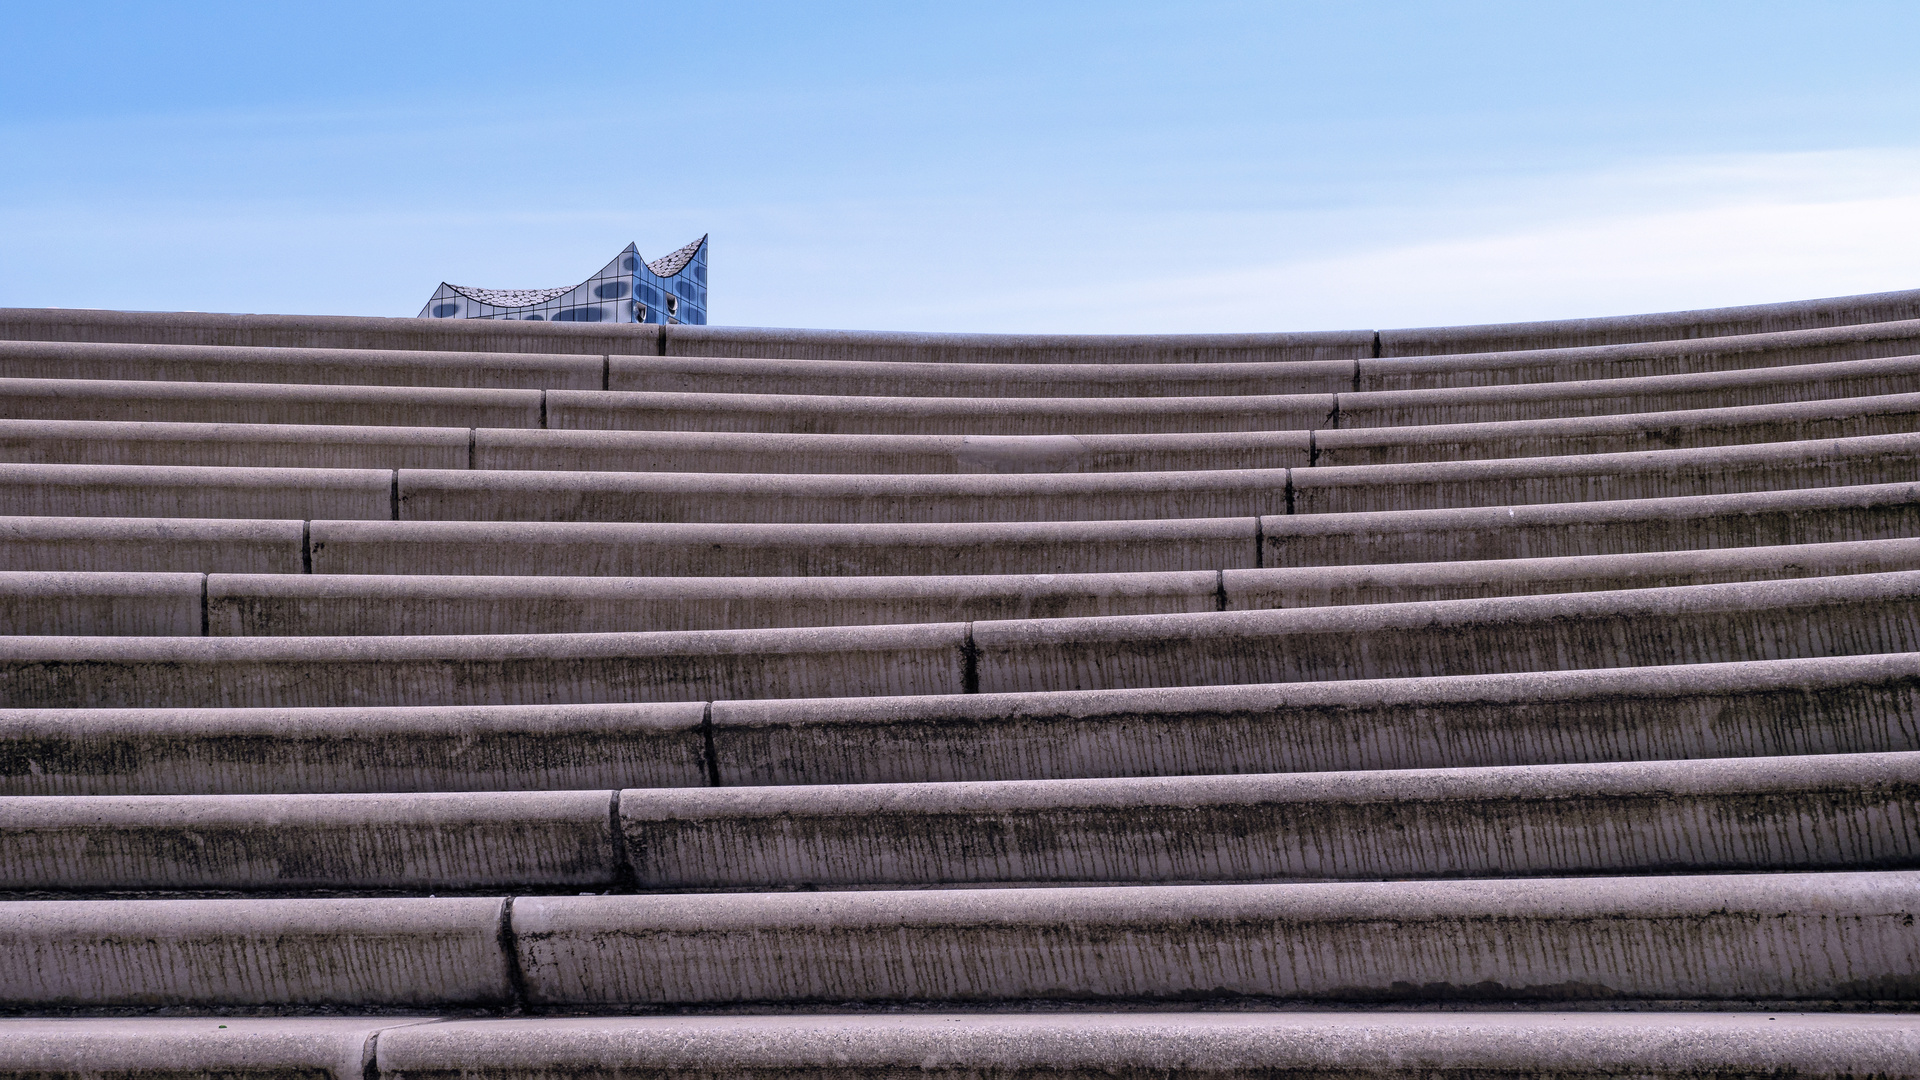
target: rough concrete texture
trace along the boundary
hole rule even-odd
[[[1258,566],[1258,519],[1247,516],[1173,520],[830,525],[314,521],[311,526],[311,561],[315,574],[445,574],[624,576],[806,576],[1186,571]],[[1915,494],[1913,514],[1920,519],[1920,494]]]
[[[526,791],[481,793],[193,795],[0,798],[0,890],[259,889],[409,889],[421,891],[525,886],[604,888],[617,884],[622,861],[610,825],[611,791]]]
[[[238,520],[171,518],[49,517],[0,517],[0,567],[11,570],[68,571],[224,572],[293,574],[303,572],[305,522],[298,520]]]
[[[378,1041],[410,1025],[430,1022],[432,1017],[368,1016],[254,1018],[224,1015],[199,1017],[84,1019],[0,1019],[0,1074],[16,1077],[60,1077],[75,1080],[172,1080],[176,1078],[217,1076],[262,1080],[363,1080],[380,1075],[373,1060]]]
[[[449,1006],[498,1005],[510,1000],[509,967],[500,947],[503,901],[497,898],[19,901],[0,904],[0,1005],[14,1008],[310,1005]]]
[[[467,427],[541,427],[543,391],[433,387],[340,386],[181,382],[124,382],[101,380],[0,379],[0,408],[8,418],[137,422],[257,423]]]
[[[1080,1000],[1258,997],[1321,1002],[1592,999],[1875,1000],[1912,997],[1920,958],[1920,872],[1422,882],[519,898],[512,919],[529,1001],[540,1005],[607,1006],[655,1003],[969,1001],[1042,998]]]
[[[709,706],[694,703],[652,704],[349,708],[0,710],[0,795],[189,795],[462,791],[466,792],[547,791],[705,785],[710,781],[705,721]]]
[[[957,398],[1124,398],[1322,394],[1353,389],[1357,361],[1337,360],[1282,363],[1109,364],[1037,365],[1028,363],[970,364],[625,356],[612,360],[607,389],[617,391],[834,395],[876,397]]]
[[[387,469],[400,468],[466,468],[471,460],[472,429],[367,427],[337,425],[156,423],[58,420],[0,420],[0,461],[35,464],[170,465],[240,467]]]
[[[623,791],[619,809],[636,882],[643,887],[716,888],[1003,882],[1175,882],[1516,876],[1920,867],[1920,753],[1262,775]],[[48,815],[71,844],[67,812]]]
[[[396,476],[392,470],[346,469],[228,468],[177,466],[50,465],[0,465],[0,504],[20,516],[49,517],[259,518],[312,518],[393,519]]]
[[[433,386],[502,389],[605,389],[607,361],[604,355],[481,353],[322,348],[286,348],[209,345],[128,344],[0,340],[0,378],[120,380],[142,382],[276,383],[375,386]]]

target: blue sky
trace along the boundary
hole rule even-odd
[[[710,231],[715,323],[948,330],[1123,332],[1379,327],[1619,313],[1920,287],[1920,5],[1881,3],[1030,3],[382,4],[18,5],[0,42],[0,305],[412,315],[440,280],[499,288],[573,284],[632,240],[651,258]]]

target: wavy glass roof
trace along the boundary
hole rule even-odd
[[[489,288],[442,283],[421,311],[419,317],[509,319],[536,321],[634,322],[704,324],[707,320],[707,236],[702,237],[656,260],[645,262],[631,243],[599,272],[579,285],[524,289]]]

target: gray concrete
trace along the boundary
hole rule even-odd
[[[1334,394],[1223,397],[1103,398],[949,398],[833,396],[794,394],[551,391],[547,394],[548,427],[558,429],[754,432],[791,434],[1058,435],[1193,433],[1304,429],[1327,425],[1334,409]]]
[[[0,379],[0,412],[12,419],[79,420],[130,422],[257,423],[438,427],[542,427],[542,391],[435,387],[340,386],[272,384],[82,380]]]
[[[1262,567],[1533,558],[1902,538],[1920,535],[1920,484],[1900,483],[1840,488],[1514,506],[1272,516],[1261,518]]]
[[[73,708],[319,707],[354,705],[576,704],[782,697],[838,697],[961,692],[965,686],[966,624],[919,624],[900,626],[662,633],[316,638],[194,638],[0,637],[0,707]]]
[[[1920,650],[1920,571],[1767,582],[1329,608],[973,623],[980,692],[1007,692],[1418,677],[1871,654]],[[58,652],[38,643],[86,640],[14,638],[8,651]]]
[[[736,358],[623,356],[612,360],[607,388],[616,391],[837,395],[928,398],[1115,398],[1324,394],[1354,389],[1356,360],[1334,360],[1281,363],[1208,363],[1156,364],[912,363],[838,360],[784,360]],[[1914,351],[1920,351],[1920,333],[1915,335]]]
[[[861,476],[440,470],[400,470],[398,520],[851,524],[1213,518],[1252,513],[1283,513],[1287,506],[1289,469],[1146,473]],[[1819,473],[1824,480],[1839,471],[1829,467]],[[1883,452],[1878,444],[1858,453]],[[1920,455],[1920,435],[1911,440]]]
[[[273,638],[128,638],[15,636],[0,638],[0,706],[28,708],[201,707],[582,703],[785,697],[853,697],[962,691],[1005,692],[1414,677],[1857,655],[1920,650],[1920,571],[1768,582],[1310,609],[823,628],[594,634]]]
[[[654,1003],[1172,999],[1251,996],[1321,1002],[1510,999],[1545,1001],[1584,999],[1868,1000],[1912,997],[1920,964],[1920,872],[1643,878],[709,895],[519,898],[512,919],[531,1003],[591,1007]]]
[[[282,573],[303,572],[303,521],[146,518],[50,517],[0,517],[0,568],[9,570]]]
[[[340,425],[152,423],[70,420],[0,420],[0,461],[16,463],[305,468],[467,468],[472,458],[473,428],[367,427]]]
[[[1669,1080],[1788,1075],[1814,1080],[1920,1076],[1920,1022],[1903,1015],[1825,1015],[1798,1013],[1316,1012],[1083,1012],[1079,1013],[620,1017],[454,1021],[383,1031],[378,1042],[379,1077],[437,1079],[454,1070],[470,1080],[521,1078],[843,1076],[992,1077],[1103,1080],[1119,1075],[1228,1080],[1297,1076],[1426,1080],[1435,1076],[1522,1076],[1553,1080],[1630,1076]]]
[[[190,1076],[213,1076],[262,1080],[364,1080],[373,1075],[376,1036],[389,1037],[408,1026],[432,1021],[430,1017],[260,1017],[225,1016],[89,1019],[0,1018],[0,1073],[14,1077],[60,1077],[75,1080],[169,1080]]]
[[[699,703],[445,707],[200,709],[0,710],[0,795],[28,796],[478,791],[544,791],[705,785],[710,781],[702,728],[707,706]]]
[[[700,355],[953,362],[1098,363],[1184,363],[1347,359],[1370,354],[1374,335],[1366,330],[1310,333],[1152,335],[1012,335],[772,329],[681,325],[538,323],[521,321],[402,319],[376,317],[132,312],[44,309],[0,309],[0,338],[15,340],[117,342],[268,347],[641,355]],[[1882,297],[1847,298],[1844,312],[1906,318],[1897,293]]]
[[[1608,454],[1386,465],[1339,466],[1289,471],[1289,513],[1300,514],[1408,511],[1464,507],[1657,499],[1750,492],[1841,488],[1920,481],[1920,434],[1892,434],[1856,438]]]
[[[1920,431],[1920,394],[1888,395],[1778,404],[1542,420],[1500,421],[1477,424],[1440,424],[1406,428],[1317,429],[1313,433],[1311,463],[1320,466],[1361,465],[1662,450],[1869,436]]]
[[[588,354],[470,352],[141,344],[0,340],[0,378],[83,379],[148,382],[281,383],[376,386],[437,386],[506,389],[605,389],[607,361],[598,351]]]
[[[1045,779],[1462,767],[1920,750],[1920,654],[1900,654],[1517,674],[1234,686],[816,701],[719,701],[711,705],[717,777],[727,786]],[[96,744],[100,760],[124,753],[142,762],[184,752],[133,729]],[[116,775],[84,758],[69,767],[73,791],[119,782]],[[61,760],[66,738],[38,719],[33,729],[49,762]],[[15,784],[43,784],[17,758],[8,771]]]
[[[290,518],[393,519],[395,474],[392,470],[187,467],[183,466],[23,465],[0,464],[0,504],[13,514],[33,517]]]
[[[639,887],[703,889],[1009,882],[1178,882],[1393,879],[1631,873],[1920,868],[1920,752],[1668,762],[1225,776],[623,791],[618,806]],[[57,829],[92,805],[86,800],[48,815]],[[409,826],[424,814],[395,806]]]
[[[0,795],[217,794],[377,791],[477,791],[848,783],[883,783],[1427,768],[1820,754],[1863,754],[1920,750],[1920,654],[1889,655],[1505,675],[1110,691],[712,702],[707,704],[346,708],[0,710]]]
[[[1184,571],[1258,566],[1256,518],[1233,517],[1176,520],[830,525],[314,521],[311,527],[312,569],[317,574],[487,574],[581,576],[810,576]],[[1920,494],[1915,495],[1914,517],[1920,521]]]
[[[159,636],[193,636],[205,633],[204,575],[196,574],[113,573],[0,571],[0,623],[10,634],[105,634]]]
[[[1413,389],[1624,378],[1772,367],[1920,354],[1920,319],[1807,329],[1636,343],[1417,356],[1392,355],[1356,360],[1358,378],[1353,391]]]
[[[1899,357],[1756,369],[1582,381],[1344,393],[1337,395],[1338,421],[1313,425],[1346,428],[1389,427],[1565,418],[1775,404],[1826,399],[1920,392],[1920,356]]]
[[[617,884],[621,862],[610,824],[611,791],[367,794],[182,795],[0,798],[0,889],[30,890],[261,889],[406,889],[420,891],[523,886],[605,888]]]
[[[510,999],[507,964],[499,946],[503,904],[498,898],[448,899],[21,901],[0,904],[0,1004],[10,1008],[259,1006],[285,1004],[420,1007],[503,1005]]]
[[[1272,609],[1658,587],[1920,569],[1920,538],[1842,543],[1545,559],[1161,573],[859,577],[613,577],[382,575],[226,575],[0,571],[0,620],[16,634],[148,636],[291,636],[612,632],[886,624]]]
[[[1636,315],[1467,326],[1398,329],[1379,331],[1377,354],[1390,357],[1570,347],[1651,341],[1672,341],[1920,319],[1920,289],[1758,305]]]

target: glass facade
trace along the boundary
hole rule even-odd
[[[539,289],[495,289],[441,284],[418,315],[424,318],[468,318],[574,322],[677,323],[700,325],[707,324],[707,237],[703,237],[651,263],[642,259],[635,244],[630,244],[597,274],[577,286]]]

